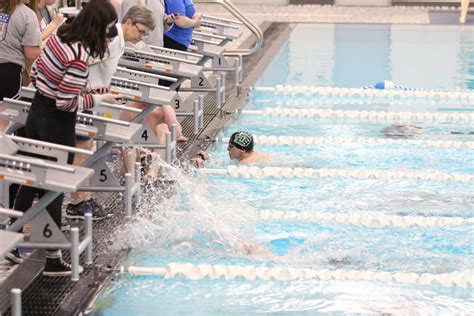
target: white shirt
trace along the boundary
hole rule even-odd
[[[104,56],[104,59],[100,62],[96,64],[89,66],[89,80],[90,87],[91,89],[104,87],[108,88],[110,86],[112,77],[116,71],[118,64],[120,58],[124,52],[125,46],[125,41],[122,27],[121,23],[117,23],[116,26],[118,35],[110,42],[108,46],[109,54]],[[90,57],[88,62],[97,61]]]

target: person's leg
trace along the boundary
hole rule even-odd
[[[166,140],[166,133],[169,132],[169,129],[167,125],[163,123],[156,126],[154,131],[158,140],[160,144],[165,144]],[[164,160],[165,158],[165,154],[166,150],[164,149],[158,149],[154,151]]]
[[[182,135],[182,129],[181,125],[177,119],[176,114],[173,108],[169,105],[165,105],[157,108],[147,116],[146,120],[145,120],[149,128],[154,132],[158,140],[159,137],[157,133],[159,130],[157,126],[164,123],[167,125],[169,130],[171,130],[171,125],[176,123],[176,136],[178,142],[186,142],[188,139]],[[163,143],[160,141],[161,145]]]
[[[123,148],[121,150],[123,161],[123,169],[121,174],[129,173],[132,175],[132,179],[135,179],[135,164],[137,161],[138,154],[138,150],[134,148]],[[120,115],[120,120],[131,122],[135,118],[137,114],[132,112],[126,111],[122,111]],[[136,102],[127,102],[126,106],[144,110],[144,105],[140,103]]]
[[[75,135],[76,114],[57,110],[54,100],[41,96],[37,91],[26,124],[26,132],[28,137],[61,145],[75,147],[76,140]],[[48,249],[46,252],[46,263],[42,274],[49,277],[66,276],[71,274],[71,266],[63,261],[61,251],[57,249]],[[58,227],[62,225],[62,205],[64,194],[61,194],[46,208]],[[74,160],[74,155],[70,154],[68,158],[68,164],[72,164]],[[18,196],[17,200],[21,199]]]
[[[163,117],[164,117],[164,121],[168,126],[171,131],[171,126],[172,124],[176,124],[176,133],[177,141],[180,142],[187,142],[188,140],[182,133],[182,127],[178,120],[177,119],[175,111],[173,107],[169,105],[163,105],[161,109],[162,109]]]
[[[84,219],[84,213],[92,213],[93,219],[96,220],[103,219],[112,215],[111,213],[107,213],[99,203],[92,196],[91,192],[71,192],[70,195],[71,199],[66,208],[66,217],[72,219]],[[76,148],[88,150],[91,150],[93,145],[93,140],[87,137],[79,138],[76,135]],[[88,156],[83,154],[76,154],[74,158],[74,165],[80,166],[87,160]]]
[[[26,132],[28,137],[31,138],[56,144],[74,147],[76,143],[75,134],[75,113],[66,113],[50,107],[43,108],[38,111],[33,111],[33,104],[31,113],[28,117],[26,125]],[[62,214],[61,207],[64,195],[62,195],[47,208],[52,218],[56,218],[57,220],[58,227],[61,227],[61,222]],[[69,154],[68,159],[68,164],[72,164],[74,160],[74,154]],[[55,106],[55,101],[47,101],[46,104]]]
[[[183,51],[187,51],[187,47],[175,41],[169,37],[165,35],[163,37],[163,47],[171,49]],[[169,86],[173,83],[172,82],[163,80],[159,80],[159,85],[164,86]],[[176,91],[179,91],[180,86],[178,86],[177,88],[176,86]]]
[[[92,198],[91,193],[92,192],[73,192],[70,194],[71,198],[71,203],[73,204],[77,204],[83,201],[86,201]],[[76,142],[76,148],[88,150],[91,150],[93,145],[93,140],[89,138],[90,139],[77,139]],[[75,154],[73,165],[80,166],[87,160],[88,156],[83,154]]]
[[[160,170],[160,165],[155,163],[153,163],[153,158],[149,159],[152,160],[146,162],[148,166],[146,175],[144,177],[146,182],[153,179],[156,179]],[[158,124],[155,128],[154,132],[160,144],[164,144],[166,139],[166,133],[169,132],[168,126],[164,123],[160,124]],[[166,150],[164,149],[156,149],[155,148],[154,153],[159,155],[162,160],[165,160]]]
[[[21,87],[21,81],[22,67],[19,65],[11,63],[0,63],[0,73],[2,74],[0,77],[0,102],[5,98],[12,98],[17,95]],[[9,125],[9,121],[0,119],[0,132],[4,131],[7,126]],[[4,109],[0,106],[0,112],[3,112]]]

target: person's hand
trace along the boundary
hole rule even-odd
[[[97,87],[90,89],[89,93],[98,94],[105,94],[109,92],[109,89],[106,87]]]
[[[114,93],[105,93],[98,96],[100,97],[101,101],[112,101],[119,100],[123,98],[123,95]]]
[[[168,15],[165,15],[164,18],[164,22],[168,25],[170,25],[174,23],[176,19],[179,15],[180,14],[172,14]]]
[[[204,167],[205,161],[209,159],[209,155],[207,152],[203,151],[199,151],[194,158],[191,158],[190,160],[195,167],[200,168]]]
[[[55,28],[57,28],[63,24],[66,20],[62,13],[58,13],[51,22],[52,23],[57,27]]]
[[[202,13],[196,13],[193,18],[193,19],[195,22],[195,27],[201,26],[200,25],[202,18]]]
[[[208,160],[209,158],[209,154],[205,151],[199,151],[196,155],[203,159],[204,160]]]

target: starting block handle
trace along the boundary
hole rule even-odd
[[[0,154],[0,158],[2,158],[7,160],[11,160],[16,162],[28,164],[45,168],[53,169],[66,172],[72,173],[75,171],[74,167],[59,165],[53,163],[49,163],[38,159],[34,159],[21,156],[14,156],[2,154]]]
[[[159,79],[163,79],[169,81],[176,82],[177,78],[162,75],[158,74],[154,74],[137,70],[135,70],[120,66],[118,66],[116,70],[116,74],[119,73],[126,73],[130,75],[135,75],[141,77],[146,77],[159,80]]]

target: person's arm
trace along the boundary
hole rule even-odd
[[[178,26],[182,28],[188,28],[195,27],[199,26],[201,22],[202,15],[201,13],[197,13],[193,18],[189,18],[185,16],[181,16],[181,15],[176,18],[175,23]]]
[[[41,42],[38,21],[35,13],[31,10],[27,15],[25,26],[25,32],[23,37],[21,40],[21,46],[22,44],[24,54],[26,59],[32,61],[36,59],[39,55],[41,51],[40,46]]]
[[[80,94],[86,85],[88,77],[88,67],[85,61],[77,59],[70,62],[66,71],[58,88],[56,103],[57,108],[63,111],[70,111],[77,107],[79,111],[92,108],[95,105],[100,105],[101,101],[99,98],[89,94]]]
[[[193,4],[187,8],[183,0],[177,1],[171,1],[167,2],[167,6],[166,11],[169,15],[174,14],[176,19],[175,20],[176,25],[182,28],[189,28],[199,26],[201,19],[201,13],[194,14],[193,18],[189,18],[187,15],[187,12],[195,12],[195,7]]]
[[[41,51],[40,47],[38,46],[23,46],[23,50],[25,58],[28,60],[33,61],[40,55]]]
[[[51,22],[51,23],[48,24],[41,34],[41,40],[44,41],[48,39],[66,20],[62,14],[60,13],[58,13]]]
[[[62,81],[58,88],[56,103],[57,108],[64,111],[70,111],[76,107],[80,111],[86,110],[99,105],[106,100],[113,100],[121,98],[122,96],[118,94],[107,93],[102,95],[87,93],[81,93],[86,85],[88,77],[88,67],[86,61],[80,60],[79,59],[71,62],[64,76]]]
[[[170,30],[174,24],[176,19],[177,15],[173,14],[167,15],[165,13],[164,20],[164,32],[166,32]]]

